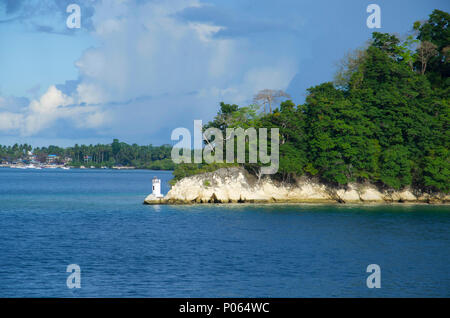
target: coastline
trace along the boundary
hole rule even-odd
[[[254,207],[261,206],[311,206],[349,206],[347,207],[376,206],[450,206],[450,202],[447,201],[443,202],[426,202],[422,201],[410,202],[391,202],[387,201],[373,202],[355,202],[345,203],[334,201],[289,201],[283,202],[279,201],[275,202],[265,202],[261,201],[255,202],[244,202],[240,203],[232,202],[221,203],[207,202],[203,203],[179,201],[167,202],[162,198],[161,201],[153,200],[144,200],[143,205],[162,205],[185,206],[212,206],[241,207],[250,206]]]
[[[178,181],[164,197],[157,197],[151,193],[145,199],[143,204],[152,205],[166,204],[171,205],[222,204],[226,205],[235,204],[239,205],[246,204],[252,205],[289,204],[327,204],[378,205],[390,204],[409,205],[426,204],[446,205],[450,204],[450,195],[443,193],[423,193],[416,189],[406,188],[398,190],[390,189],[381,189],[371,183],[351,183],[344,186],[337,186],[325,184],[316,179],[304,176],[291,183],[277,182],[268,177],[258,180],[242,168],[221,168],[215,171],[184,178]]]
[[[62,169],[91,170],[95,169],[100,170],[98,169],[107,170],[140,170],[157,171],[161,171],[170,172],[174,170],[170,169],[154,169],[142,167],[126,166],[118,166],[108,167],[104,166],[100,167],[94,166],[77,166],[58,164],[49,165],[47,164],[41,164],[37,165],[33,164],[29,165],[21,164],[0,164],[0,168],[21,169],[55,169],[57,168]]]
[[[174,201],[166,202],[163,198],[159,200],[147,199],[141,204],[146,205],[163,205],[186,206],[222,206],[226,207],[259,206],[300,206],[298,205],[307,206],[324,206],[328,205],[333,206],[352,206],[356,207],[361,206],[429,206],[450,206],[450,201],[440,202],[427,202],[423,201],[407,202],[391,202],[387,201],[373,202],[352,202],[346,203],[335,201],[284,201],[265,202],[263,201],[252,202],[248,201],[240,203],[234,202],[220,202],[216,203],[212,202],[197,203],[197,202]]]

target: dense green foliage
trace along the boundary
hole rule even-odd
[[[436,54],[429,59],[427,67],[428,72],[426,75],[433,87],[436,88],[448,89],[450,85],[450,65],[449,61],[450,57],[450,27],[449,29],[450,14],[439,10],[434,10],[432,14],[430,14],[428,21],[422,24],[419,22],[414,23],[414,29],[418,31],[417,39],[421,41],[427,41],[436,45]],[[421,61],[416,57],[416,68]]]
[[[44,162],[50,154],[59,156],[60,162],[68,158],[72,159],[70,165],[75,166],[87,165],[96,167],[105,166],[111,167],[115,165],[128,166],[133,166],[137,168],[141,168],[157,170],[174,170],[174,164],[171,159],[171,146],[167,145],[159,146],[139,146],[136,144],[131,145],[114,139],[113,144],[83,145],[76,145],[72,147],[64,148],[56,146],[52,146],[32,149],[29,145],[0,146],[0,159],[11,162],[20,159],[26,159],[28,151],[33,151],[39,161]]]
[[[23,157],[27,156],[28,152],[32,151],[33,147],[27,144],[15,144],[12,146],[6,146],[0,145],[0,163],[2,160],[7,161],[13,161]]]
[[[449,73],[450,15],[436,9],[425,23],[414,23],[416,34],[403,42],[393,35],[374,32],[369,46],[357,54],[339,76],[339,83],[326,83],[310,88],[304,105],[296,105],[290,100],[282,102],[271,114],[256,113],[254,106],[242,107],[222,103],[218,115],[206,127],[215,127],[224,131],[228,127],[280,127],[280,165],[277,177],[286,180],[305,174],[316,175],[325,181],[337,184],[366,180],[395,189],[399,189],[408,185],[428,191],[450,191],[449,123],[450,105],[449,92],[450,86]],[[177,167],[175,171],[176,178],[207,170],[206,164]],[[245,164],[249,171],[257,171],[258,164]]]
[[[183,178],[202,173],[211,172],[215,171],[218,169],[226,167],[237,166],[237,164],[216,163],[210,164],[194,164],[196,163],[188,164],[183,163],[176,165],[174,172],[173,171],[174,178],[169,181],[170,184],[173,185],[179,180]]]

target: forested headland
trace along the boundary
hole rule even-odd
[[[333,82],[325,83],[309,88],[305,104],[297,105],[278,92],[267,90],[255,97],[255,104],[243,107],[222,103],[218,115],[204,128],[215,127],[225,132],[226,128],[241,127],[269,128],[278,126],[280,135],[280,164],[278,172],[274,177],[288,182],[302,175],[316,176],[322,181],[338,185],[356,181],[361,182],[368,181],[383,187],[399,189],[409,186],[431,192],[435,191],[450,192],[449,124],[450,104],[450,59],[450,14],[435,9],[426,21],[414,23],[412,33],[403,39],[391,34],[374,32],[371,40],[367,45],[344,58]],[[174,182],[186,176],[217,169],[229,164],[181,164],[176,167]],[[243,164],[249,172],[255,172],[262,164]],[[275,105],[276,97],[284,97],[280,104]]]

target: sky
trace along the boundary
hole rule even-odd
[[[415,20],[426,20],[434,8],[450,12],[450,1],[442,0],[415,1],[409,0],[291,0],[7,0],[0,0],[0,144],[28,143],[36,146],[111,143],[113,137],[129,143],[161,145],[175,143],[170,140],[172,130],[178,127],[185,127],[192,131],[195,118],[207,123],[217,112],[221,101],[245,106],[251,104],[254,95],[261,89],[282,89],[291,95],[296,104],[304,103],[307,88],[332,80],[338,63],[346,53],[365,45],[374,31],[394,33],[400,36],[408,35]],[[368,4],[377,4],[381,10],[381,29],[371,29],[366,25]],[[68,28],[66,21],[71,14],[66,8],[72,3],[80,7],[81,28]]]

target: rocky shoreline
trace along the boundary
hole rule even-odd
[[[381,189],[371,183],[352,183],[342,187],[337,187],[325,184],[316,179],[304,176],[298,179],[293,183],[284,183],[275,181],[268,177],[259,181],[242,168],[221,168],[214,172],[206,173],[184,178],[175,184],[165,197],[158,198],[151,194],[145,199],[144,204],[191,204],[214,203],[335,203],[411,203],[446,204],[450,203],[450,195],[442,193],[423,193],[418,190],[407,188],[398,191],[391,189]]]

